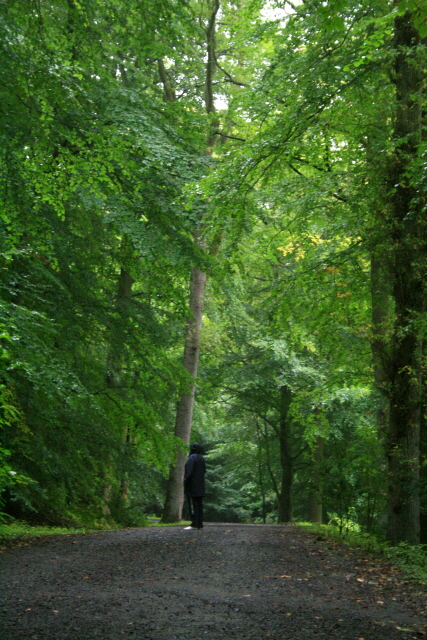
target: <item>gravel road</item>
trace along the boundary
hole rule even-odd
[[[242,525],[212,524],[199,531],[187,531],[180,527],[141,528],[43,539],[4,550],[0,557],[0,640],[118,640],[122,638],[152,640],[181,640],[206,638],[210,640],[270,638],[284,640],[386,640],[420,638],[427,635],[426,596],[389,565],[362,553],[322,541],[292,525]]]

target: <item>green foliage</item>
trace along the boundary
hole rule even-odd
[[[17,521],[6,524],[0,524],[0,544],[26,544],[33,539],[53,535],[63,535],[70,536],[89,533],[96,530],[94,529],[54,527],[29,525],[28,523]]]
[[[203,183],[215,205],[208,219],[213,226],[227,229],[224,252],[229,260],[220,285],[214,282],[206,326],[204,370],[205,398],[215,402],[219,413],[212,428],[218,467],[215,472],[232,483],[233,474],[238,474],[241,486],[247,486],[242,469],[251,474],[255,495],[263,493],[250,446],[261,455],[263,468],[271,466],[265,477],[265,497],[278,484],[283,467],[279,453],[279,387],[285,383],[292,391],[290,449],[295,460],[294,475],[295,514],[299,518],[306,517],[311,491],[323,493],[324,518],[335,516],[341,524],[381,530],[386,490],[385,462],[377,433],[376,412],[382,401],[373,387],[371,342],[373,338],[370,271],[371,257],[385,237],[378,212],[387,206],[384,191],[385,170],[391,151],[394,91],[389,74],[392,63],[390,48],[395,12],[385,3],[336,2],[323,3],[308,2],[299,6],[264,36],[270,38],[268,59],[252,88],[236,97],[233,109],[246,115],[246,141],[234,147],[217,171]],[[324,439],[322,463],[313,462],[317,439]],[[269,424],[260,440],[255,424]],[[242,464],[238,450],[247,447],[246,465]],[[241,505],[248,505],[255,500],[241,494]],[[220,457],[230,449],[237,459]],[[231,207],[233,219],[222,222]]]
[[[195,31],[192,15],[184,1],[145,3],[143,13],[137,0],[81,3],[59,0],[44,3],[12,2],[2,6],[1,87],[2,262],[0,277],[1,366],[0,383],[2,440],[17,478],[30,477],[30,483],[9,483],[4,495],[8,512],[45,522],[91,523],[114,519],[129,523],[141,522],[141,512],[159,501],[175,442],[170,433],[176,390],[188,383],[177,357],[187,312],[185,284],[196,256],[191,241],[194,215],[184,204],[184,185],[204,173],[207,163],[201,152],[204,119],[177,105],[170,109],[163,105],[155,58],[168,55]],[[200,129],[199,137],[187,132],[190,121]]]
[[[11,453],[10,451],[2,448],[0,448],[0,522],[5,521],[9,519],[7,514],[3,512],[4,503],[1,497],[5,490],[18,485],[25,485],[31,483],[31,480],[27,476],[20,474],[13,470],[7,461]]]
[[[84,3],[71,0],[12,0],[0,6],[0,429],[2,444],[0,486],[8,513],[50,523],[142,524],[145,512],[160,515],[167,473],[176,444],[172,434],[176,398],[191,382],[180,363],[188,311],[188,276],[195,264],[209,274],[195,431],[207,445],[209,463],[207,513],[211,519],[275,521],[283,489],[281,481],[291,458],[295,516],[305,518],[313,491],[323,496],[325,517],[336,520],[343,529],[381,530],[386,476],[376,416],[383,402],[375,388],[371,344],[379,337],[372,321],[371,260],[392,261],[386,217],[393,188],[388,173],[398,142],[393,135],[395,108],[393,31],[396,18],[408,12],[421,37],[426,36],[425,1],[402,0],[396,7],[382,1],[337,0],[304,2],[280,19],[263,18],[264,1],[222,2],[213,72],[216,108],[206,113],[206,37],[212,4],[182,0],[94,0]],[[418,204],[423,208],[425,149],[421,144],[405,178],[418,188]],[[202,234],[208,252],[193,244],[194,228],[203,217]],[[386,343],[393,327],[393,305],[380,331]],[[413,53],[415,62],[423,64],[424,44]],[[206,154],[206,140],[213,135],[218,142]],[[289,408],[283,410],[283,389],[289,393]]]

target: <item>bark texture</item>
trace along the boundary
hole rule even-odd
[[[208,154],[212,151],[217,139],[215,134],[219,121],[214,115],[216,111],[214,101],[213,80],[216,68],[216,22],[217,16],[220,6],[220,0],[214,0],[211,3],[211,10],[206,31],[207,53],[206,71],[204,96],[207,114],[211,114],[211,132],[207,139]]]
[[[309,501],[308,508],[309,522],[322,524],[323,511],[322,498],[322,490],[321,469],[323,461],[324,449],[324,440],[321,436],[317,436],[312,465],[312,472],[313,484],[309,494]]]
[[[108,388],[115,394],[120,394],[120,388],[122,384],[123,351],[124,345],[123,330],[127,317],[132,295],[132,288],[134,281],[130,274],[121,266],[118,284],[118,288],[115,306],[117,315],[120,317],[120,326],[117,330],[111,341],[110,348],[107,359],[106,383]],[[110,480],[104,478],[103,500],[104,502],[102,509],[104,516],[111,516],[110,504],[113,496],[113,486]],[[120,493],[123,500],[127,498],[127,485],[125,477],[119,478],[120,488]],[[123,440],[127,443],[131,442],[132,435],[126,424],[123,431]]]
[[[164,89],[163,102],[175,102],[176,98],[176,95],[174,87],[170,77],[166,69],[163,59],[159,58],[157,60],[159,75]]]
[[[371,260],[370,278],[371,282],[372,328],[372,337],[371,344],[373,368],[375,387],[382,395],[376,413],[378,437],[382,439],[386,438],[389,418],[389,382],[388,375],[390,355],[390,342],[389,338],[391,313],[390,282],[388,270],[384,260],[380,256],[372,255]]]
[[[421,409],[420,426],[420,483],[421,487],[427,487],[427,393],[424,385]],[[422,492],[422,497],[420,503],[420,544],[427,544],[427,496],[425,492]],[[425,341],[423,345],[424,349],[423,357],[425,358],[426,354],[425,353],[426,346]]]
[[[411,14],[395,18],[395,49],[394,78],[396,89],[395,153],[390,171],[390,185],[392,189],[390,223],[393,258],[392,271],[393,296],[395,303],[395,323],[391,342],[390,377],[390,412],[387,448],[389,479],[388,502],[388,539],[394,544],[404,541],[414,544],[419,543],[419,433],[421,394],[421,366],[422,344],[419,321],[424,309],[424,292],[422,264],[425,257],[424,225],[417,201],[416,187],[410,171],[417,156],[421,133],[423,70],[417,59],[417,49],[420,44],[420,38],[411,21]]]
[[[206,274],[195,266],[192,271],[190,282],[190,310],[191,314],[187,326],[183,362],[185,368],[193,380],[187,392],[180,397],[177,406],[175,425],[175,436],[182,440],[182,446],[178,446],[176,464],[171,466],[168,480],[166,497],[162,519],[164,523],[181,521],[184,498],[183,482],[185,461],[187,456],[190,438],[196,386],[195,382],[197,375],[200,347],[200,332],[202,323],[204,295],[206,282]]]
[[[280,423],[279,427],[280,449],[281,471],[281,481],[279,501],[278,520],[281,524],[292,521],[292,490],[294,471],[290,440],[291,436],[291,427],[289,415],[289,410],[292,399],[292,393],[288,386],[283,385],[280,390]]]
[[[124,327],[120,326],[113,337],[110,345],[110,349],[107,360],[107,367],[106,382],[109,388],[118,390],[121,385],[122,362],[124,343],[122,331]],[[118,284],[118,289],[115,307],[116,312],[120,319],[120,323],[123,325],[126,321],[128,310],[132,295],[132,288],[134,281],[128,272],[122,267],[120,272]]]

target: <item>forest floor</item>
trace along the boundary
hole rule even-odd
[[[205,638],[209,640],[242,639],[312,640],[324,638],[336,640],[386,640],[420,638],[427,635],[427,597],[415,584],[408,582],[396,568],[361,551],[323,541],[293,525],[236,525],[212,524],[199,531],[175,527],[141,528],[39,539],[20,546],[5,549],[0,556],[0,637],[4,640],[118,640],[122,639],[181,640]]]

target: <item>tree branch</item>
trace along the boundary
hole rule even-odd
[[[341,202],[347,203],[348,199],[336,193],[331,193],[332,197],[333,197]],[[300,176],[303,177],[307,177],[289,162],[288,161],[288,166],[296,173]],[[325,170],[320,168],[313,165],[309,165],[311,164],[307,162],[308,165],[313,167],[320,171],[324,171]],[[300,160],[297,158],[294,159],[304,162],[303,160]]]
[[[229,82],[230,82],[238,86],[244,87],[248,87],[249,86],[245,83],[240,82],[232,78],[232,77],[225,69],[221,67],[218,61],[216,54],[214,54],[216,66],[227,76]]]
[[[289,0],[285,0],[285,4],[288,4],[296,13],[297,11],[297,7],[291,2]]]
[[[239,137],[228,135],[224,133],[219,131],[215,131],[212,135],[218,135],[222,137],[239,141],[246,142],[246,139],[241,138]]]
[[[175,89],[172,86],[165,67],[163,59],[157,59],[159,75],[164,89],[164,102],[174,102],[176,99]]]

